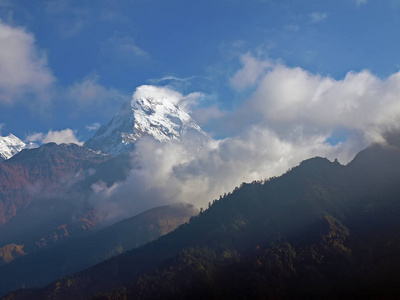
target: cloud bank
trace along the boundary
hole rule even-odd
[[[400,104],[398,96],[400,91],[400,72],[392,75],[383,81],[368,71],[350,72],[341,81],[308,72],[300,68],[289,68],[283,65],[277,64],[273,69],[264,75],[255,92],[242,108],[242,112],[247,115],[251,114],[258,115],[261,124],[276,131],[283,138],[290,138],[295,134],[308,135],[312,133],[317,133],[328,137],[335,129],[342,128],[354,133],[359,133],[362,139],[358,141],[362,147],[372,142],[382,141],[384,132],[400,129]]]
[[[352,152],[344,146],[332,146],[324,142],[324,137],[312,136],[294,141],[285,141],[281,139],[272,131],[262,127],[252,127],[240,136],[212,142],[197,151],[190,151],[192,143],[189,139],[181,143],[176,141],[160,143],[153,140],[144,138],[137,143],[132,159],[134,167],[125,181],[117,183],[108,189],[101,181],[91,186],[94,193],[92,203],[104,220],[125,217],[156,206],[178,202],[189,202],[199,207],[206,207],[208,202],[233,189],[241,183],[264,179],[281,174],[308,157],[323,154],[332,158],[339,156],[344,152]]]
[[[133,214],[158,205],[182,201],[205,207],[207,203],[232,190],[243,182],[264,179],[281,174],[309,157],[320,156],[333,160],[337,157],[341,163],[348,163],[355,154],[373,142],[382,142],[386,132],[392,132],[400,129],[400,71],[383,80],[375,76],[368,71],[350,72],[341,80],[308,72],[300,68],[291,68],[278,63],[261,61],[262,70],[254,68],[255,58],[247,58],[243,60],[243,68],[232,77],[239,87],[251,87],[253,92],[237,111],[218,114],[221,126],[237,126],[236,134],[227,138],[211,142],[196,151],[190,151],[188,146],[193,144],[188,137],[180,143],[175,141],[160,143],[145,138],[137,142],[135,150],[132,156],[133,168],[126,181],[117,183],[110,188],[99,182],[92,186],[94,203],[105,219],[129,212]],[[174,91],[157,87],[147,87],[143,92],[139,89],[136,93],[146,92],[146,97],[176,97],[177,105],[184,96]],[[338,131],[346,133],[338,136],[335,143],[330,142]],[[244,79],[241,85],[238,78]]]

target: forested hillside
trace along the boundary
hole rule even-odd
[[[156,239],[172,231],[180,225],[188,221],[190,217],[197,214],[199,211],[189,204],[177,204],[153,208],[133,217],[125,219],[115,224],[98,231],[79,238],[74,238],[64,243],[20,258],[14,261],[0,267],[0,295],[3,295],[22,286],[33,287],[38,287],[49,283],[56,279],[89,267],[106,259],[132,249],[136,248]],[[20,249],[19,248],[10,250],[16,252]]]
[[[145,246],[118,256],[86,270],[58,281],[40,290],[22,290],[9,295],[6,299],[31,299],[35,298],[82,299],[93,297],[97,299],[121,299],[125,297],[136,299],[225,299],[239,297],[243,299],[288,298],[296,299],[300,297],[313,298],[396,298],[400,296],[400,238],[398,234],[400,227],[398,216],[400,212],[400,152],[397,146],[387,146],[375,145],[361,152],[346,166],[320,158],[313,158],[305,161],[279,178],[245,184],[218,200],[212,201],[207,209],[173,232]]]

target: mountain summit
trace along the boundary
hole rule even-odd
[[[93,150],[114,155],[118,155],[132,148],[135,142],[145,136],[149,136],[158,141],[163,142],[171,140],[180,140],[183,136],[188,134],[195,137],[200,145],[211,139],[185,111],[178,107],[179,102],[183,99],[182,95],[166,88],[144,85],[137,88],[132,97],[130,105],[124,105],[120,112],[114,116],[112,120],[106,125],[102,126],[95,134],[93,138],[90,139],[83,145]]]
[[[0,161],[6,160],[10,158],[24,149],[28,149],[35,148],[38,146],[36,144],[32,143],[27,144],[14,135],[10,133],[8,136],[4,137],[0,136]]]

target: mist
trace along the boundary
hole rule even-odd
[[[95,208],[101,219],[105,221],[118,219],[132,215],[156,206],[181,202],[191,203],[196,206],[205,208],[209,202],[230,191],[243,182],[266,179],[273,176],[278,176],[307,158],[317,155],[327,157],[332,160],[338,157],[344,162],[348,162],[355,154],[353,145],[342,144],[334,146],[327,144],[323,136],[313,136],[292,141],[282,140],[269,129],[253,127],[240,136],[217,141],[211,141],[198,150],[192,148],[193,141],[186,139],[180,141],[157,142],[150,138],[144,138],[138,141],[131,157],[133,167],[125,181],[116,182],[110,188],[100,180],[90,186],[93,192],[90,202]]]

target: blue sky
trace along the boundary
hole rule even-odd
[[[388,78],[400,70],[400,17],[400,1],[394,0],[291,0],[253,0],[183,1],[179,0],[93,1],[39,1],[0,0],[0,114],[1,134],[6,135],[11,132],[24,140],[37,133],[43,139],[50,130],[54,132],[70,129],[79,141],[84,141],[95,133],[88,129],[93,123],[106,124],[124,101],[128,101],[136,87],[145,84],[167,86],[185,95],[194,92],[203,93],[191,114],[215,138],[237,134],[241,129],[229,124],[229,120],[239,118],[243,127],[250,124],[242,118],[252,119],[251,112],[242,107],[254,104],[262,89],[260,85],[269,73],[272,77],[279,64],[292,71],[298,68],[310,75],[341,82],[351,70],[358,74],[364,70],[384,85]],[[328,125],[320,123],[313,126],[327,126],[324,133],[329,140],[335,132],[342,132],[341,136],[352,136],[347,131],[356,133],[369,122],[358,125],[332,122]],[[285,127],[315,121],[301,119],[284,124],[266,120],[269,116],[262,115],[264,122],[284,139]]]

